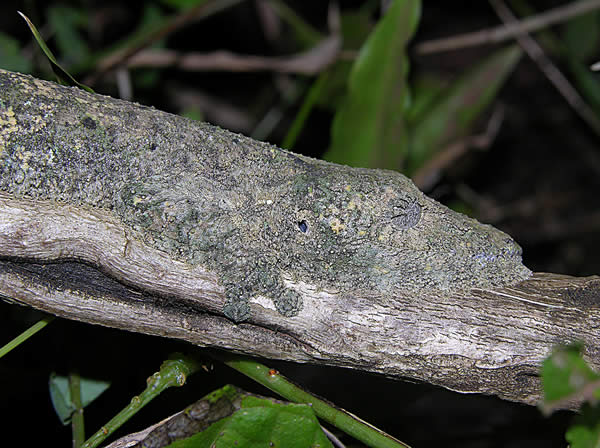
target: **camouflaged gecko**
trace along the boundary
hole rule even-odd
[[[222,313],[237,323],[250,317],[249,301],[256,296],[268,297],[283,316],[295,316],[302,309],[302,298],[287,282],[302,281],[321,289],[339,292],[363,290],[390,294],[417,293],[427,288],[448,291],[506,286],[527,278],[531,272],[521,264],[521,249],[507,234],[455,212],[425,196],[404,176],[392,171],[351,168],[311,159],[205,124],[153,110],[146,107],[44,82],[0,70],[0,89],[7,88],[8,78],[21,84],[14,94],[23,97],[10,102],[11,108],[0,104],[0,190],[16,197],[40,199],[109,210],[143,242],[191,265],[201,265],[216,273],[228,299]],[[57,97],[51,93],[55,88],[68,94]],[[37,93],[28,102],[27,91]]]

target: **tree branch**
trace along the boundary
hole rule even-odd
[[[71,319],[143,333],[185,340],[200,346],[217,347],[269,358],[349,367],[436,384],[456,391],[492,394],[532,405],[540,399],[539,367],[554,345],[580,340],[586,345],[585,356],[594,368],[600,368],[600,277],[576,278],[552,274],[532,274],[521,265],[519,248],[506,234],[451,211],[421,194],[407,179],[397,173],[341,167],[290,153],[213,127],[140,106],[0,70],[0,298]]]

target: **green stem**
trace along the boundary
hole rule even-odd
[[[308,93],[287,134],[283,140],[282,147],[291,151],[312,109],[319,98],[329,76],[329,70],[321,73],[311,86]]]
[[[303,390],[291,382],[278,372],[250,359],[237,357],[227,357],[222,360],[225,364],[258,382],[288,400],[299,403],[306,403],[310,405],[318,417],[333,425],[370,447],[377,448],[409,448],[409,446],[347,412]]]
[[[188,376],[197,371],[201,366],[200,362],[184,355],[178,354],[171,357],[161,365],[161,369],[146,380],[148,384],[145,390],[139,395],[134,397],[128,405],[106,424],[86,441],[82,448],[93,448],[97,446],[105,440],[110,435],[146,405],[166,389],[173,386],[183,386]]]
[[[19,345],[38,332],[51,322],[56,317],[52,316],[46,316],[11,341],[0,348],[0,358],[1,358]]]
[[[280,0],[273,0],[270,4],[276,13],[295,30],[297,36],[307,48],[313,46],[323,38],[323,35],[300,17],[295,11]]]
[[[75,408],[73,413],[71,422],[73,439],[73,448],[80,448],[83,444],[85,440],[84,418],[83,413],[83,408],[81,396],[81,384],[79,372],[73,372],[69,374],[69,384],[71,401]]]

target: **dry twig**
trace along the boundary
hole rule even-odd
[[[438,180],[441,174],[445,169],[462,156],[471,148],[485,149],[489,147],[496,138],[504,117],[504,107],[498,106],[494,111],[488,122],[485,130],[479,134],[468,136],[460,140],[451,143],[433,157],[412,176],[412,180],[422,191],[429,191]]]
[[[202,53],[194,52],[182,53],[172,50],[165,49],[159,50],[144,50],[127,60],[127,66],[131,68],[136,67],[158,67],[173,66],[185,71],[217,71],[244,72],[270,70],[285,73],[296,73],[311,75],[318,73],[337,59],[341,44],[341,39],[337,34],[324,39],[316,46],[303,53],[285,57],[267,57],[235,54],[227,51],[217,51],[209,53]]]
[[[207,3],[202,3],[174,17],[163,26],[145,37],[144,39],[121,52],[112,55],[100,62],[97,71],[84,80],[84,85],[93,85],[106,74],[123,65],[132,57],[155,42],[194,21],[231,6],[242,0],[217,0]]]
[[[528,55],[538,66],[544,74],[577,113],[597,134],[600,134],[600,121],[594,112],[587,104],[568,80],[552,62],[546,55],[538,43],[530,36],[521,30],[519,34],[516,34],[516,39],[519,44]],[[518,22],[517,18],[513,14],[503,1],[499,0],[490,0],[490,3],[501,20],[511,26]]]
[[[417,53],[424,54],[434,53],[459,49],[486,44],[497,43],[511,39],[520,34],[536,31],[551,25],[564,22],[572,18],[600,8],[600,0],[581,0],[548,11],[528,18],[522,21],[504,25],[497,27],[449,37],[427,41],[416,45],[416,49]]]

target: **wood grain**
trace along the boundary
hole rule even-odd
[[[11,302],[30,306],[65,318],[142,333],[184,340],[200,346],[221,348],[268,358],[340,366],[374,372],[401,379],[426,382],[460,392],[493,394],[508,400],[534,404],[540,399],[539,369],[542,361],[556,345],[580,340],[586,346],[584,356],[594,368],[600,369],[600,277],[577,278],[553,274],[536,273],[525,281],[506,287],[451,291],[427,290],[397,294],[384,294],[375,290],[337,291],[296,279],[285,279],[286,286],[301,295],[304,306],[296,316],[288,317],[281,315],[267,298],[258,296],[251,300],[251,319],[237,324],[223,315],[224,291],[215,272],[206,266],[184,263],[132,236],[132,231],[112,214],[102,210],[58,201],[16,197],[0,192],[0,297]],[[48,96],[48,83],[39,85]],[[39,125],[39,136],[43,138],[44,126]]]

